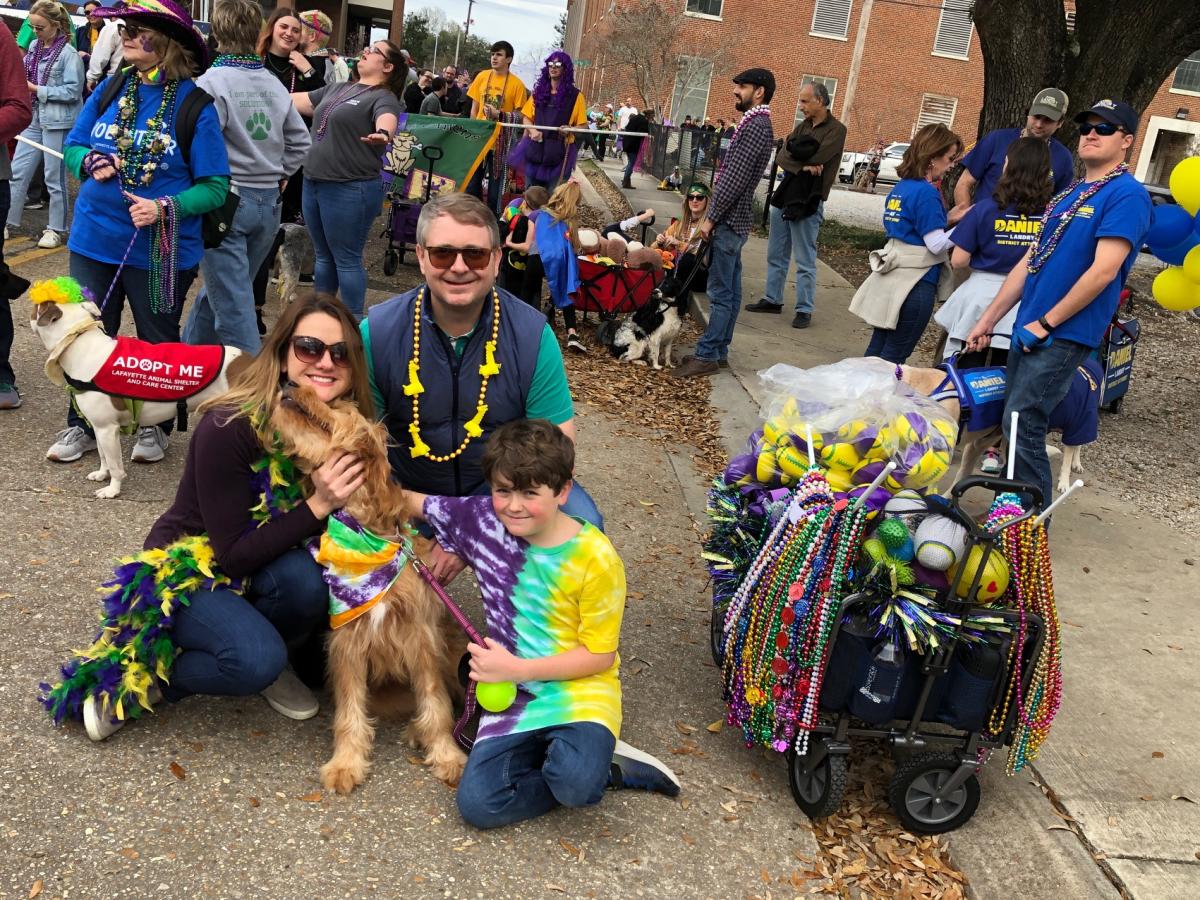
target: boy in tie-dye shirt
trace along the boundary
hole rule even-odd
[[[444,548],[464,558],[474,569],[481,590],[489,634],[485,646],[469,645],[471,679],[482,682],[516,681],[517,700],[503,713],[483,712],[475,742],[456,797],[462,817],[477,827],[488,828],[532,818],[559,806],[586,806],[599,802],[606,788],[643,788],[675,796],[680,789],[676,777],[660,762],[618,740],[621,721],[618,642],[625,597],[624,565],[606,536],[597,528],[560,511],[572,486],[574,444],[555,426],[543,420],[521,420],[503,425],[490,438],[481,463],[492,494],[465,498],[412,496]]]

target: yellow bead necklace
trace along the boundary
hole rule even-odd
[[[423,441],[420,435],[420,421],[419,396],[425,390],[419,379],[421,319],[425,289],[422,285],[414,304],[413,343],[413,356],[408,365],[408,382],[404,388],[404,395],[412,397],[412,421],[408,427],[412,441],[411,457],[416,458],[424,456],[435,462],[449,462],[463,453],[472,439],[482,436],[482,421],[487,412],[486,394],[490,377],[499,373],[501,364],[495,359],[501,315],[499,294],[493,286],[493,318],[491,339],[484,344],[485,358],[478,370],[481,380],[476,413],[464,426],[466,435],[456,449],[445,455],[433,454],[428,444]]]

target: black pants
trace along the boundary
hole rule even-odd
[[[536,309],[541,309],[541,295],[544,276],[544,269],[540,255],[536,254],[531,254],[526,257],[526,265],[523,282],[520,289],[517,293],[524,301]]]
[[[14,328],[9,297],[0,294],[0,383],[15,384],[16,378],[9,359],[14,336]],[[10,206],[11,191],[9,180],[2,180],[0,184],[0,212],[6,221]],[[7,269],[3,261],[3,239],[0,233],[0,271],[7,275]]]

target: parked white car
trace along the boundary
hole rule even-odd
[[[856,181],[859,175],[870,163],[870,153],[844,152],[839,166],[838,177],[842,183],[852,184]],[[880,173],[876,181],[885,181],[894,182],[898,180],[895,174],[895,169],[909,144],[906,142],[889,144],[884,150]]]

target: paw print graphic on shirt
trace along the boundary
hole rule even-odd
[[[251,138],[257,141],[265,140],[268,136],[271,125],[271,122],[264,112],[260,111],[254,113],[246,120],[245,125]]]

